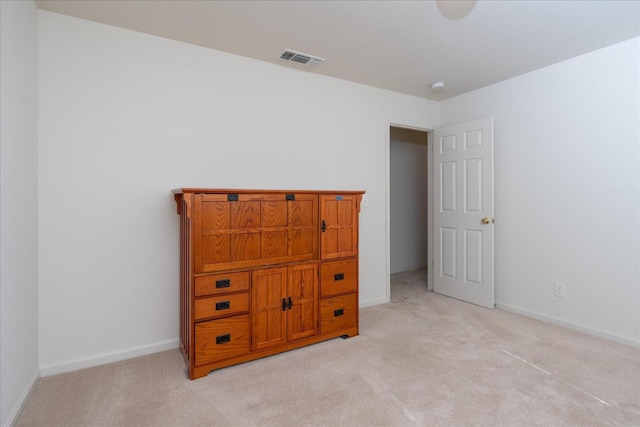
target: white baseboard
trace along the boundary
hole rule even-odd
[[[37,383],[41,376],[41,371],[38,369],[36,369],[27,383],[15,406],[9,415],[5,424],[5,427],[9,427],[15,425],[25,406],[29,398],[33,392]]]
[[[135,347],[125,350],[101,355],[97,356],[41,366],[40,371],[42,377],[44,377],[77,370],[106,364],[128,359],[147,355],[159,352],[178,348],[179,340],[174,339],[148,345]]]
[[[359,307],[362,308],[378,305],[388,303],[390,302],[390,298],[386,297],[384,298],[380,298],[372,300],[364,301],[359,303]]]
[[[494,307],[507,311],[524,316],[559,326],[589,335],[605,339],[637,348],[640,348],[640,341],[637,341],[615,335],[602,331],[568,322],[563,320],[529,311],[525,309],[507,304],[496,302]]]

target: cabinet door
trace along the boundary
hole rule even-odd
[[[286,342],[285,319],[286,315],[287,267],[257,270],[252,272],[252,289],[251,293],[253,350],[258,350],[277,346]]]
[[[245,200],[231,201],[227,194],[195,194],[194,199],[195,262],[196,273],[200,273],[250,265],[261,257],[261,249],[260,216],[261,210],[260,201],[253,200],[247,196]]]
[[[321,259],[329,259],[347,257],[356,255],[358,250],[358,230],[357,225],[358,205],[358,195],[323,195],[320,197],[321,227]]]
[[[318,255],[318,197],[314,194],[294,194],[280,193],[258,194],[207,194],[195,194],[194,201],[195,264],[195,273],[203,273],[249,267],[266,263],[276,263],[316,259]]]
[[[289,274],[288,293],[287,300],[291,299],[291,306],[287,313],[287,328],[288,332],[287,337],[289,341],[316,335],[318,328],[318,267],[316,262],[309,264],[297,265],[289,267]]]

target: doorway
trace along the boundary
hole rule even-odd
[[[423,278],[425,289],[427,285],[427,268],[429,264],[429,235],[428,231],[430,219],[428,198],[430,181],[429,176],[429,143],[430,133],[426,130],[390,125],[389,130],[389,258],[390,287],[393,281],[406,275]]]

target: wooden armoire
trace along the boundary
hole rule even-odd
[[[181,188],[173,191],[180,217],[180,345],[191,380],[205,376],[212,370],[271,355],[333,338],[358,335],[358,217],[363,191],[297,191],[208,189]]]

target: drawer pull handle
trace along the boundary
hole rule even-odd
[[[230,309],[230,301],[224,301],[222,302],[217,302],[215,305],[215,307],[216,311]]]
[[[291,298],[289,295],[288,300],[288,309],[291,310],[293,306],[292,296]]]
[[[230,287],[231,281],[230,279],[225,279],[221,280],[217,280],[216,283],[216,288],[226,288]]]
[[[343,315],[344,314],[344,310],[342,307],[341,309],[335,310],[334,313],[334,317],[338,317]]]
[[[339,273],[334,275],[334,280],[337,281],[344,280],[344,273]]]
[[[282,301],[282,310],[283,312],[286,311],[287,307],[287,302],[285,298],[283,298]]]
[[[216,339],[216,344],[223,344],[227,343],[231,341],[231,337],[230,334],[224,334],[226,335],[217,336]]]

